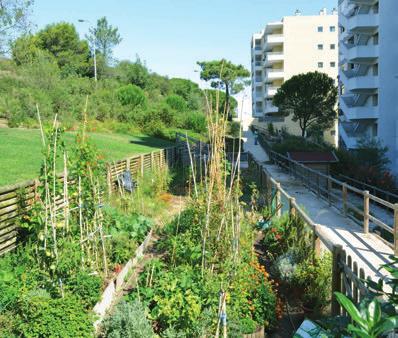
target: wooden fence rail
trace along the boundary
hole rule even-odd
[[[18,223],[20,219],[31,207],[38,195],[39,180],[35,179],[21,183],[0,188],[0,255],[12,250],[17,246],[18,234]],[[126,170],[131,170],[133,177],[155,168],[161,167],[165,165],[172,166],[177,162],[177,154],[176,147],[172,147],[148,153],[137,155],[120,160],[107,163],[107,175],[108,187],[116,188],[117,177]],[[59,175],[59,179],[63,182],[63,175]],[[61,206],[63,202],[61,199],[58,203]]]
[[[369,279],[365,274],[363,267],[357,262],[353,260],[352,256],[347,253],[340,244],[333,243],[329,238],[326,238],[320,230],[320,226],[312,220],[310,216],[298,205],[295,199],[285,191],[279,182],[275,180],[265,168],[249,154],[249,166],[255,169],[260,187],[265,189],[268,196],[270,191],[274,191],[277,202],[283,206],[278,210],[285,210],[291,216],[298,217],[312,229],[314,238],[313,243],[313,247],[315,254],[320,255],[321,251],[321,242],[326,249],[332,253],[332,315],[338,315],[342,314],[342,309],[334,296],[334,292],[338,291],[352,298],[354,301],[359,302],[369,292],[365,285],[364,280]]]
[[[327,175],[306,166],[283,155],[272,150],[266,141],[260,138],[260,142],[267,152],[270,160],[285,170],[291,175],[299,179],[306,187],[314,192],[320,197],[328,201],[329,205],[337,208],[338,210],[343,211],[344,215],[363,227],[364,233],[372,232],[388,245],[394,249],[394,253],[398,256],[398,203],[392,203],[372,194],[367,190],[362,190],[337,179],[333,176]],[[386,215],[385,219],[379,218],[380,210]],[[382,232],[388,234],[387,236],[382,236]],[[380,207],[378,213],[375,207]],[[350,198],[355,196],[357,200]]]

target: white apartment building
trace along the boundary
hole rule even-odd
[[[317,15],[307,16],[301,15],[298,10],[294,16],[286,16],[280,21],[268,23],[262,31],[253,35],[251,40],[252,74],[252,107],[253,117],[258,117],[267,122],[272,122],[276,130],[285,127],[292,134],[301,135],[301,131],[297,123],[291,121],[291,116],[285,118],[278,113],[278,109],[272,105],[272,99],[283,82],[295,75],[312,71],[324,72],[337,81],[338,71],[338,18],[337,11],[333,10],[329,15],[325,8]],[[335,127],[325,132],[324,139],[335,145],[338,145],[337,118]]]
[[[339,51],[340,115],[339,120],[340,144],[349,149],[356,149],[359,140],[377,138],[390,149],[388,155],[391,161],[391,167],[394,173],[398,175],[398,0],[339,0]]]

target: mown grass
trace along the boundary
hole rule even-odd
[[[40,133],[38,129],[22,129],[0,128],[0,187],[5,185],[12,184],[37,177],[39,173],[42,157],[42,149]],[[104,156],[106,160],[116,160],[124,158],[131,155],[149,152],[172,145],[171,142],[141,134],[137,134],[132,136],[122,134],[106,133],[89,133],[89,138],[98,148]],[[76,133],[68,131],[65,135],[66,146],[72,144]]]

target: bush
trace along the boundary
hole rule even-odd
[[[166,103],[173,109],[179,112],[183,112],[187,110],[187,106],[186,102],[184,98],[178,95],[170,95],[166,97]]]
[[[104,320],[101,330],[103,337],[112,338],[122,338],[126,337],[131,338],[150,338],[154,337],[154,333],[150,323],[146,317],[145,313],[145,309],[141,303],[137,300],[129,303],[123,301],[117,305],[114,312]]]
[[[299,289],[303,290],[302,299],[304,305],[312,307],[317,311],[321,311],[330,301],[332,292],[331,288],[332,280],[332,259],[330,254],[325,254],[321,257],[310,257],[298,264],[293,277],[293,282]]]
[[[130,84],[119,88],[117,92],[117,96],[122,105],[127,106],[128,106],[133,109],[139,106],[145,106],[146,102],[146,99],[144,91],[142,89],[135,85]]]
[[[90,274],[84,271],[79,271],[74,275],[72,275],[67,283],[67,287],[71,293],[79,297],[82,303],[86,309],[91,309],[100,300],[101,296],[101,292],[102,282],[101,278],[97,275]]]
[[[18,316],[16,329],[18,335],[25,337],[63,337],[67,338],[74,337],[92,337],[93,332],[92,317],[87,312],[84,306],[77,297],[67,294],[62,298],[57,298],[53,299],[42,293],[36,294],[32,292],[28,294],[23,295],[19,301],[17,312]]]
[[[198,133],[205,133],[207,129],[207,121],[205,116],[203,113],[195,112],[190,112],[185,115],[185,118],[183,128],[191,130],[193,130]]]

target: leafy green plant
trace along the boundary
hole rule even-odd
[[[30,293],[22,295],[18,303],[17,314],[18,315],[17,322],[16,333],[21,336],[26,337],[63,337],[67,338],[72,337],[91,337],[93,332],[93,328],[91,315],[87,312],[80,300],[76,296],[67,295],[63,298],[52,298],[43,292],[37,293],[30,292]]]
[[[347,329],[354,337],[365,338],[375,338],[383,336],[398,328],[398,316],[387,317],[382,311],[380,302],[375,298],[367,304],[363,302],[358,309],[350,299],[341,293],[335,293],[337,299],[340,304],[347,312],[354,323],[348,325]]]
[[[310,257],[299,263],[294,273],[293,280],[293,284],[301,290],[302,290],[302,294],[301,298],[304,306],[317,312],[322,311],[330,301],[331,296],[332,270],[332,263],[330,254],[325,253],[322,257]]]
[[[83,271],[78,271],[76,274],[71,276],[69,280],[66,284],[67,289],[71,291],[69,292],[79,297],[81,301],[85,308],[89,309],[93,308],[96,303],[100,300],[101,295],[100,291],[103,283],[101,278],[97,275]]]
[[[101,328],[101,336],[109,338],[122,338],[126,337],[131,338],[151,338],[155,336],[149,320],[147,319],[144,306],[137,300],[131,302],[127,302],[123,301],[117,305],[112,315],[105,318]]]

